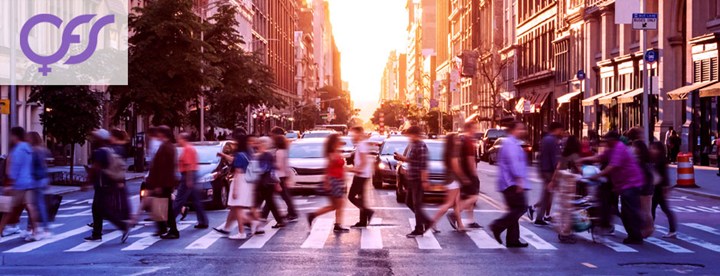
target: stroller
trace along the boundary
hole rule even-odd
[[[604,180],[596,181],[589,179],[600,171],[596,166],[586,165],[581,168],[581,175],[575,174],[568,171],[558,171],[558,187],[557,194],[559,201],[559,207],[556,215],[559,219],[555,227],[558,234],[558,238],[561,243],[576,243],[577,239],[573,233],[589,231],[594,242],[595,240],[595,231],[593,231],[599,217],[598,213],[597,188]]]

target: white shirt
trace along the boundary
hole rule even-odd
[[[276,175],[279,177],[286,177],[291,174],[289,174],[288,155],[288,151],[284,149],[278,149],[275,153],[275,157]]]
[[[361,141],[357,146],[356,151],[354,157],[354,166],[360,166],[362,162],[361,163],[361,158],[362,154],[365,154],[367,160],[363,168],[357,167],[360,171],[360,173],[357,173],[356,176],[366,178],[370,178],[372,175],[372,161],[373,163],[372,157],[370,154],[370,144],[365,141]]]
[[[148,161],[151,161],[155,158],[154,157],[162,143],[159,139],[153,138],[151,138],[149,142],[148,151]]]

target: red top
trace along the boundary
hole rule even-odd
[[[328,165],[327,171],[327,175],[330,177],[339,178],[343,178],[344,176],[344,168],[345,162],[344,158],[338,158],[334,159],[331,159]]]

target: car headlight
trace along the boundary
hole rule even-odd
[[[214,173],[207,174],[199,178],[197,182],[200,183],[212,182],[216,179],[218,174],[216,172],[212,172]]]
[[[380,164],[379,162],[378,168],[382,170],[386,169],[387,168],[386,164],[381,162]]]

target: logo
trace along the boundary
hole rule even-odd
[[[73,34],[76,28],[84,24],[90,23],[97,15],[93,14],[86,14],[78,16],[69,21],[62,31],[62,41],[59,48],[54,54],[47,56],[43,56],[39,55],[32,50],[30,46],[30,33],[34,27],[41,23],[50,23],[60,30],[64,20],[51,14],[38,14],[28,19],[21,29],[20,36],[20,47],[25,56],[31,61],[42,66],[38,70],[43,76],[47,76],[52,70],[49,66],[58,62],[66,56],[72,44],[79,44],[81,40],[79,35]],[[108,15],[98,19],[90,28],[88,42],[86,49],[76,55],[70,57],[63,63],[69,65],[79,64],[89,59],[94,53],[97,47],[99,32],[106,26],[115,22],[115,15]]]

